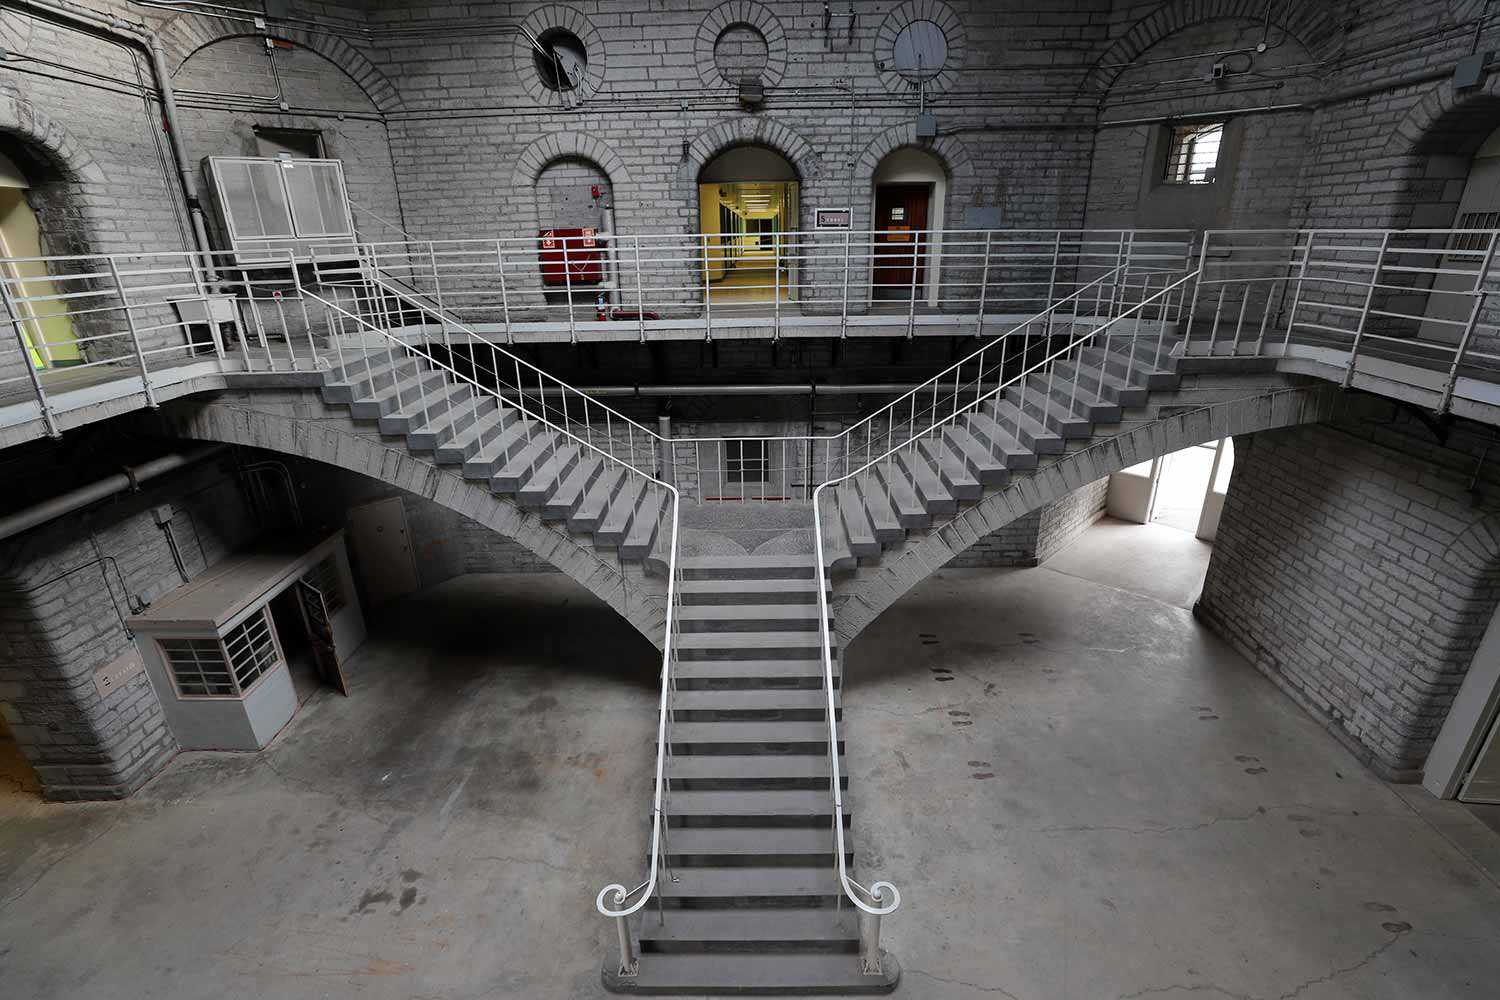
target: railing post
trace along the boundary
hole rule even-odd
[[[1296,289],[1293,295],[1291,308],[1288,315],[1287,328],[1283,348],[1283,357],[1290,342],[1295,322],[1295,315],[1299,306],[1317,230],[1313,229],[1307,231],[1307,236],[1296,282]]]
[[[708,237],[706,233],[701,235],[701,252],[704,283],[705,335],[705,340],[712,340],[712,306],[708,249]]]
[[[1369,283],[1351,348],[1348,364],[1341,384],[1343,388],[1348,389],[1352,383],[1359,347],[1362,339],[1375,292],[1378,285],[1381,270],[1390,240],[1391,233],[1388,229],[1384,235],[1374,269]]]
[[[1439,414],[1447,411],[1450,406],[1462,360],[1466,352],[1489,293],[1483,291],[1483,281],[1493,261],[1500,238],[1500,234],[1492,232],[1486,252],[1477,273],[1471,291],[1475,298],[1471,313],[1457,347],[1438,408]]]
[[[577,340],[573,296],[571,281],[571,268],[568,251],[568,243],[570,238],[565,236],[562,240],[564,269],[565,273],[565,286],[567,298],[570,344],[576,344]]]
[[[133,350],[140,368],[144,394],[149,407],[155,409],[158,405],[149,380],[149,374],[143,349],[141,345],[131,305],[128,300],[114,256],[109,254],[106,259],[117,293],[122,305]]]
[[[977,310],[975,336],[982,337],[987,294],[988,275],[991,258],[993,230],[986,230],[984,256],[982,267],[980,294]],[[1049,287],[1049,300],[1048,305],[1050,306],[1051,289]]]
[[[1192,328],[1200,289],[1204,278],[1205,271],[1206,249],[1214,231],[1204,230],[1199,249],[1197,273],[1193,283],[1193,291],[1188,310],[1186,328],[1183,335],[1183,357],[1189,356],[1190,352]]]
[[[645,315],[640,256],[640,236],[635,234],[632,238],[634,252],[633,256],[637,297],[637,314],[641,340],[643,344],[647,342],[647,333],[645,325]]]
[[[445,349],[448,354],[450,365],[453,357],[450,336],[448,331],[437,263],[435,255],[435,244],[432,240],[428,244],[430,265],[432,269],[434,282],[434,298],[437,304],[439,321]]]
[[[907,337],[910,341],[914,336],[914,321],[916,302],[916,281],[918,257],[918,249],[920,242],[920,230],[912,229],[911,234],[912,240],[911,263],[909,295],[910,294]]]
[[[304,318],[312,363],[312,369],[316,370],[321,367],[321,362],[315,345],[310,315],[306,306],[306,296],[300,278],[294,255],[291,262],[291,270],[294,281],[294,285],[300,308]],[[312,248],[314,268],[317,266],[315,253],[317,248]],[[212,315],[210,311],[211,326],[216,332],[217,324],[212,321]],[[294,354],[292,359],[294,371],[296,368],[296,359]]]
[[[496,239],[497,270],[502,301],[502,315],[505,328],[507,346],[514,344],[508,298],[508,290],[505,275],[505,264],[502,240]]]
[[[620,947],[620,965],[618,973],[621,977],[635,977],[638,973],[638,963],[635,953],[627,916],[616,916],[616,922]]]
[[[31,351],[22,327],[22,322],[10,285],[10,279],[0,273],[0,297],[3,301],[7,315],[15,333],[20,353],[21,363],[25,366],[34,393],[38,401],[41,414],[47,434],[54,438],[60,437],[61,432],[51,408],[31,356]]]
[[[841,318],[841,338],[846,338],[848,334],[848,309],[849,285],[851,261],[851,232],[848,228],[844,230],[844,261]]]
[[[781,233],[778,231],[773,233],[773,252],[774,256],[773,277],[773,306],[774,314],[773,341],[778,340],[781,331],[780,298],[780,288],[779,279],[781,263]]]

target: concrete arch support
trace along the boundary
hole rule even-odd
[[[1263,389],[1247,394],[1244,389],[1218,391],[1218,401],[1159,409],[1155,416],[1112,436],[1097,438],[1085,447],[987,496],[951,521],[889,552],[877,566],[861,567],[851,578],[836,582],[834,603],[837,632],[844,643],[851,641],[885,609],[956,556],[1013,521],[1111,473],[1196,444],[1272,428],[1325,421],[1370,405],[1389,408],[1365,398],[1344,396],[1329,386]]]
[[[83,183],[102,183],[106,179],[105,174],[87,151],[68,134],[61,124],[26,100],[11,94],[0,94],[0,132],[11,134],[29,143],[40,153],[54,162],[69,179]]]
[[[314,34],[292,26],[277,25],[267,32],[252,32],[243,21],[203,15],[185,14],[172,19],[161,29],[160,36],[174,76],[195,52],[222,39],[250,35],[283,38],[331,61],[355,82],[382,113],[404,110],[404,104],[394,84],[368,58],[342,38],[322,33]]]
[[[179,404],[163,409],[160,419],[166,432],[177,437],[244,445],[322,462],[370,477],[430,500],[512,539],[590,590],[654,643],[661,644],[664,626],[664,582],[647,577],[639,567],[622,565],[527,510],[452,471],[400,448],[387,445],[373,429],[359,425],[336,408],[324,406],[315,389],[302,389],[279,394],[273,402],[262,389],[243,395],[229,394],[212,402]]]

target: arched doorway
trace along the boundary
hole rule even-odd
[[[1419,336],[1423,339],[1453,345],[1460,341],[1469,322],[1473,304],[1470,290],[1495,291],[1496,269],[1492,260],[1486,274],[1475,276],[1492,242],[1492,235],[1481,231],[1500,229],[1500,129],[1494,129],[1474,152],[1451,226],[1459,230],[1482,230],[1471,234],[1456,234],[1450,238],[1442,265],[1443,271],[1434,278]],[[1487,323],[1494,318],[1487,315],[1480,318]]]
[[[564,156],[549,161],[536,176],[533,190],[537,214],[536,225],[541,247],[541,273],[546,301],[565,304],[570,290],[575,304],[586,304],[602,293],[599,289],[609,281],[613,270],[607,235],[614,233],[612,183],[608,173],[598,164],[583,156]]]
[[[942,162],[925,150],[907,146],[893,150],[878,163],[872,179],[872,211],[875,261],[871,290],[873,299],[908,301],[915,296],[917,300],[936,307],[940,276],[940,235],[943,228],[947,180]]]
[[[793,261],[784,251],[781,234],[798,230],[800,181],[794,166],[777,151],[762,145],[743,145],[724,150],[704,165],[698,177],[700,204],[700,230],[705,240],[707,278],[713,304],[791,300],[795,281]]]
[[[29,160],[11,139],[0,144],[0,257],[7,258],[0,271],[7,285],[9,314],[3,318],[18,325],[33,368],[42,369],[80,364],[82,360],[66,305],[57,298],[57,289],[49,276],[46,261],[31,259],[45,256],[41,226],[30,200],[34,169],[29,172],[21,165]]]

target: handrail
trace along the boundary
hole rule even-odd
[[[828,731],[837,870],[844,893],[859,910],[875,918],[892,912],[900,906],[900,891],[889,881],[874,881],[868,888],[855,881],[848,874],[844,845],[841,777],[838,759],[838,732],[833,693],[833,662],[827,591],[828,586],[822,526],[821,501],[824,491],[860,474],[940,427],[952,422],[997,395],[1006,387],[1030,376],[1117,323],[1170,295],[1195,277],[1197,272],[1193,271],[1175,281],[1050,355],[962,407],[947,415],[911,438],[857,469],[817,485],[813,495],[815,570]],[[862,927],[862,945],[867,968],[879,961],[878,950],[872,956]],[[876,922],[873,931],[878,948],[878,926]],[[890,903],[885,902],[886,889],[890,892]],[[1050,313],[1050,308],[1037,317]]]
[[[653,798],[649,872],[646,881],[630,890],[618,882],[603,887],[596,898],[596,909],[605,916],[617,918],[620,939],[622,970],[634,967],[629,929],[625,919],[645,906],[655,890],[665,843],[663,817],[667,739],[676,645],[678,586],[678,554],[680,494],[676,487],[568,430],[529,410],[522,399],[511,401],[502,393],[460,372],[421,348],[316,293],[303,289],[303,293],[329,310],[351,318],[362,328],[373,330],[405,352],[416,354],[457,382],[482,391],[569,439],[572,443],[610,460],[668,492],[671,501],[667,591],[657,738],[657,763]],[[333,337],[342,370],[347,370],[337,335]],[[639,898],[627,908],[626,900],[639,893]],[[607,904],[606,897],[613,893],[614,899]]]

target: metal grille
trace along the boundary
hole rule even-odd
[[[278,661],[276,644],[265,609],[261,609],[224,635],[224,647],[228,655],[234,679],[242,693],[252,685],[258,678],[272,669]]]
[[[1448,249],[1452,252],[1484,252],[1487,248],[1492,234],[1488,232],[1454,232],[1450,237]],[[1500,226],[1500,212],[1470,212],[1461,215],[1455,228],[1459,230],[1493,230]]]
[[[234,696],[236,692],[222,648],[216,636],[199,637],[179,637],[159,638],[158,642],[179,693],[186,696]]]
[[[336,558],[332,554],[317,563],[301,578],[302,582],[314,588],[321,594],[326,610],[330,616],[336,614],[345,604]]]
[[[1173,126],[1164,176],[1166,183],[1183,184],[1205,184],[1214,183],[1223,133],[1223,122],[1190,126]]]
[[[769,481],[769,462],[765,440],[729,440],[725,446],[726,478],[727,483],[764,483]]]

